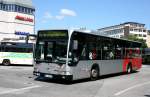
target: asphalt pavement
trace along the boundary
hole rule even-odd
[[[100,77],[100,79],[96,81],[91,81],[88,79],[86,79],[75,81],[71,84],[66,84],[64,83],[65,82],[46,79],[34,80],[34,76],[32,74],[33,70],[33,66],[0,66],[0,97],[150,97],[150,66],[148,65],[144,65],[138,72],[130,74],[119,74],[111,75]]]

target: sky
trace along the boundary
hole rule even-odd
[[[36,20],[35,28],[36,30],[47,29],[67,28],[83,28],[95,30],[101,28],[109,26],[115,25],[126,22],[136,22],[145,24],[146,28],[150,29],[150,0],[32,0],[34,6],[36,10],[35,14]]]

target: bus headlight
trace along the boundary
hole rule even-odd
[[[70,72],[68,71],[62,71],[62,75],[70,75]]]
[[[37,67],[34,67],[34,72],[38,72],[39,71]]]

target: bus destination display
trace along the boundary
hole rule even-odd
[[[67,32],[65,31],[43,31],[39,33],[39,37],[42,38],[51,38],[56,37],[54,38],[59,37],[67,37]]]

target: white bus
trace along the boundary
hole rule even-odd
[[[38,76],[53,78],[57,78],[57,77],[68,80],[74,80],[86,78],[90,78],[93,80],[97,79],[99,76],[104,75],[123,72],[127,72],[129,73],[133,71],[137,70],[141,68],[142,62],[141,54],[142,50],[140,49],[141,43],[137,42],[129,41],[121,39],[112,38],[95,34],[91,32],[89,33],[83,31],[75,30],[42,30],[38,32],[35,53],[34,61],[35,59],[34,70],[34,74]]]
[[[33,44],[29,43],[24,43],[8,42],[2,42],[0,46],[0,63],[3,65],[9,65],[13,64],[24,65],[33,65]]]

